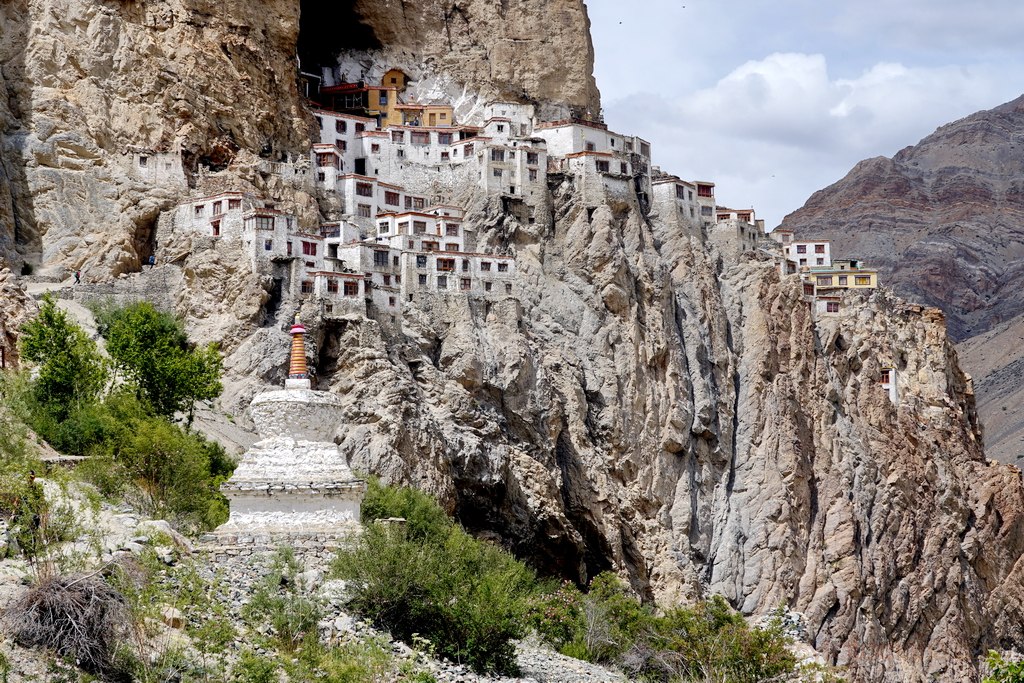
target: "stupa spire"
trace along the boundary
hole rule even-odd
[[[286,388],[311,388],[306,360],[304,337],[306,331],[297,314],[293,325],[290,331],[292,337],[289,364],[289,373],[285,384]]]

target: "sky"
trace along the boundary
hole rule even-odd
[[[813,192],[840,180],[860,159],[892,155],[933,132],[938,126],[1024,95],[1024,2],[1020,0],[780,0],[587,0],[596,55],[595,74],[602,96],[605,121],[615,132],[637,135],[652,142],[655,166],[685,179],[714,181],[718,203],[733,208],[753,208],[771,229],[787,214],[800,207]]]

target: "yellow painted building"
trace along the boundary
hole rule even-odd
[[[397,105],[397,109],[401,114],[401,121],[402,125],[429,127],[441,127],[455,125],[452,105],[443,104],[430,104],[414,103]]]
[[[806,274],[806,278],[812,282],[817,291],[836,289],[874,289],[878,287],[878,280],[877,271],[862,267],[860,261],[853,259],[833,259],[831,267],[811,267]]]

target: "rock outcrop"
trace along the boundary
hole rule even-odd
[[[1020,326],[1014,319],[1023,315],[1024,260],[1020,247],[1024,230],[1024,103],[1024,96],[994,109],[980,112],[945,126],[890,159],[879,158],[862,161],[844,179],[812,195],[804,207],[786,217],[781,227],[793,229],[801,236],[830,238],[837,252],[857,256],[880,269],[881,281],[902,295],[940,307],[947,313],[950,335],[958,342],[982,335],[1001,325]],[[963,367],[977,379],[980,412],[985,425],[990,456],[1010,463],[1024,454],[1020,436],[1024,429],[1024,414],[1003,390],[1024,382],[1024,366],[1011,364],[1016,359],[1007,355],[1005,364],[987,362],[979,351],[986,336],[968,344]]]
[[[36,306],[14,274],[7,268],[0,268],[0,361],[0,367],[11,368],[18,366],[18,349],[17,342],[20,328],[35,312]]]

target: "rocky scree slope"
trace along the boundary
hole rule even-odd
[[[882,281],[903,296],[940,307],[947,313],[950,335],[958,342],[984,334],[1000,324],[1020,327],[1024,308],[1024,203],[1024,101],[1024,96],[994,109],[980,112],[945,126],[890,159],[880,157],[860,162],[844,179],[812,195],[805,206],[786,217],[781,225],[802,236],[832,239],[837,253],[854,255],[879,268]],[[1024,368],[1008,356],[1006,364],[987,362],[968,350],[962,364],[976,381],[982,420],[988,430],[987,444],[989,456],[1010,463],[1024,456],[1020,435],[1024,429],[1024,415],[1011,390],[1024,380]],[[970,344],[970,349],[980,349],[979,342]]]

